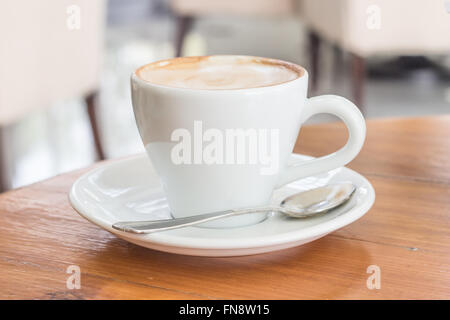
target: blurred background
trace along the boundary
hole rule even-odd
[[[65,172],[90,165],[99,159],[120,157],[144,151],[135,123],[130,99],[129,76],[139,66],[152,61],[182,55],[239,54],[277,58],[294,62],[306,67],[310,75],[310,95],[333,93],[347,97],[359,106],[366,118],[423,116],[450,113],[450,0],[157,0],[42,0],[38,1],[2,0],[0,10],[0,191],[15,188]],[[335,121],[331,116],[312,118],[309,123]]]

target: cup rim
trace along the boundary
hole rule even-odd
[[[308,72],[305,68],[297,64],[279,59],[260,57],[256,56],[244,55],[222,54],[216,55],[196,56],[178,57],[159,60],[142,65],[133,72],[131,76],[131,80],[140,84],[146,86],[169,90],[193,92],[225,93],[238,92],[246,92],[268,90],[288,86],[303,80],[304,78],[308,78]],[[177,59],[202,59],[209,58],[212,57],[231,57],[251,59],[268,63],[280,65],[288,68],[298,73],[298,77],[297,78],[280,83],[269,85],[247,88],[208,89],[188,88],[178,87],[159,84],[149,81],[143,79],[138,75],[139,71],[151,65],[165,62]]]

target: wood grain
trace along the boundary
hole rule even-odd
[[[359,155],[348,167],[364,174],[390,176],[402,178],[446,183],[450,182],[449,160],[450,156],[450,115],[418,118],[372,120],[368,122],[368,127],[365,146]],[[347,138],[347,132],[343,124],[339,123],[316,125],[303,128],[300,133],[295,150],[296,152],[317,156],[326,154],[336,150],[344,144]]]
[[[401,180],[388,177],[369,176],[367,176],[373,185],[376,193],[376,200],[374,206],[364,218],[334,233],[343,237],[416,249],[446,253],[450,253],[450,185],[418,181]]]
[[[368,121],[368,137],[364,150],[350,166],[366,175],[373,184],[377,194],[375,205],[366,216],[351,225],[315,242],[299,247],[267,254],[229,258],[208,258],[173,255],[142,248],[119,239],[81,218],[69,205],[67,193],[74,180],[86,170],[74,172],[0,195],[0,298],[7,299],[258,299],[360,299],[450,299],[450,163],[443,160],[450,149],[442,146],[450,142],[442,137],[450,129],[450,117]],[[337,124],[305,127],[301,133],[301,143],[295,151],[316,155],[328,153],[345,141],[345,128]],[[66,289],[67,268],[70,264],[81,267],[81,290]],[[370,290],[366,287],[367,269],[371,264],[381,267],[381,290]]]

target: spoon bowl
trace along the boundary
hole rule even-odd
[[[295,194],[284,199],[280,204],[280,212],[294,218],[305,218],[320,213],[324,213],[341,205],[350,199],[357,187],[350,183],[340,183],[338,184],[332,184]]]

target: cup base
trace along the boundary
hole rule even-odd
[[[240,216],[225,218],[200,224],[195,227],[201,228],[224,229],[235,228],[247,226],[256,224],[262,222],[268,218],[268,212],[257,213],[247,214]]]

